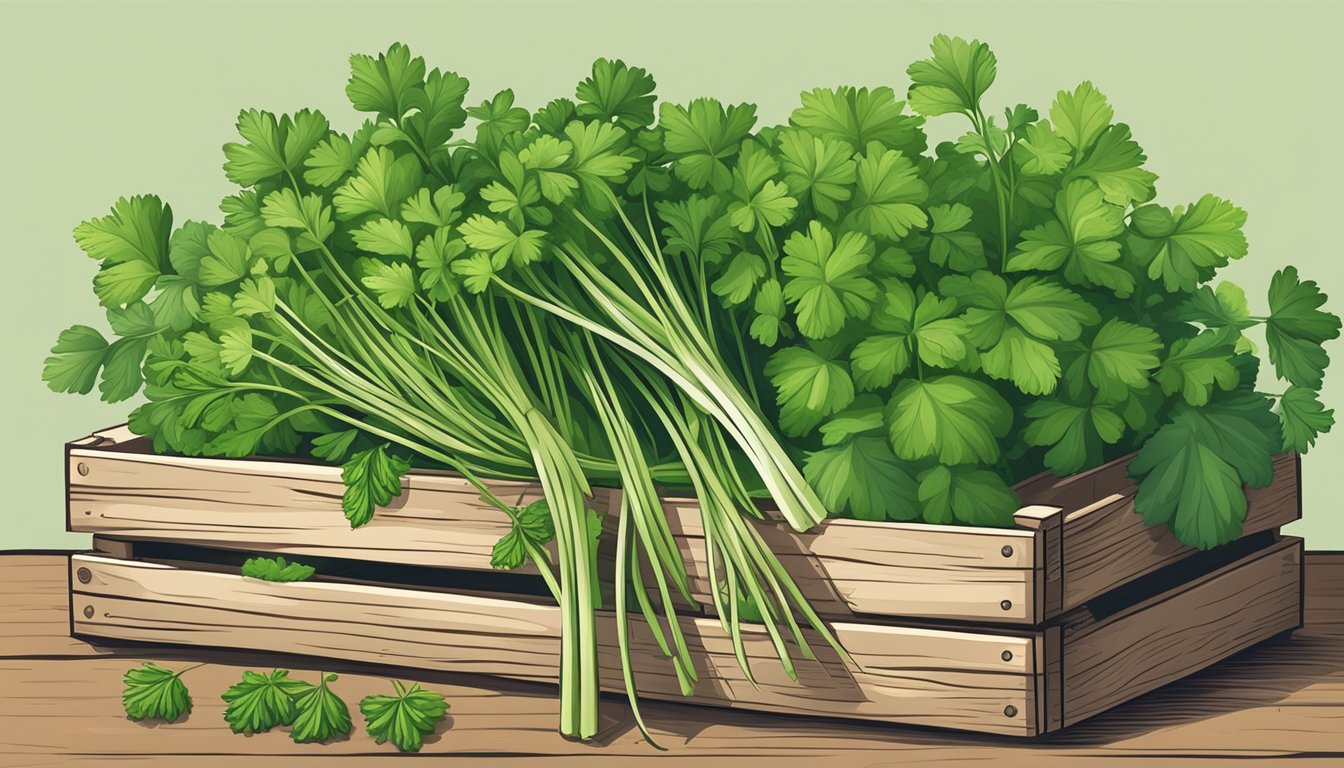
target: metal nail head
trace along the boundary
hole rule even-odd
[[[91,619],[94,614],[94,609],[92,605],[86,605],[83,611],[83,615],[87,618]]]
[[[1016,707],[1012,705],[1008,705],[1003,709],[1004,713],[1006,717],[1012,718],[1016,716],[1018,711]]]
[[[1005,611],[1011,610],[1013,603],[1009,600],[1004,599],[1000,604],[1001,609]]]
[[[77,571],[76,575],[78,580],[82,583],[86,584],[90,582],[91,578],[91,573],[87,567],[80,567]]]
[[[82,476],[86,476],[89,474],[90,470],[89,466],[83,462],[81,462],[77,464],[77,470],[78,474]]]
[[[1002,556],[1006,558],[1013,556],[1013,549],[1011,545],[1006,545],[1002,547],[1001,552]]]
[[[1006,662],[1011,661],[1013,657],[1013,653],[1008,650],[1004,650],[1001,655],[1002,660]]]

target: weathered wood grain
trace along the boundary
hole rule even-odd
[[[352,530],[341,508],[342,485],[339,467],[293,461],[192,458],[158,455],[148,451],[145,442],[120,426],[68,446],[68,523],[70,530],[152,541],[168,541],[258,552],[358,559],[400,564],[490,570],[491,548],[512,527],[509,518],[483,500],[470,482],[449,473],[418,469],[407,476],[403,492],[363,527]],[[522,505],[543,497],[537,482],[490,481],[491,490],[506,503]],[[603,511],[613,502],[609,491],[598,489],[592,504]],[[522,573],[536,573],[530,564],[518,570]]]
[[[245,670],[287,666],[298,677],[313,679],[319,664],[341,674],[337,690],[352,706],[362,696],[387,689],[386,677],[418,681],[447,695],[451,718],[426,744],[422,754],[436,765],[491,766],[703,766],[794,768],[896,767],[931,764],[946,768],[993,766],[1040,768],[1132,765],[1213,768],[1254,761],[1257,766],[1334,767],[1344,758],[1344,553],[1308,553],[1306,560],[1306,627],[1288,638],[1272,641],[1077,725],[1049,740],[1011,740],[962,733],[807,718],[792,718],[656,702],[645,703],[642,711],[656,738],[672,752],[659,754],[641,740],[618,697],[604,698],[603,710],[613,724],[598,746],[567,742],[553,731],[559,707],[553,691],[541,686],[424,670],[385,670],[347,663],[278,655],[261,648],[235,653],[187,648],[94,646],[67,638],[66,555],[0,555],[0,616],[9,616],[12,606],[28,605],[60,620],[23,623],[0,620],[0,659],[20,645],[33,654],[0,662],[0,765],[89,768],[113,765],[158,768],[232,768],[250,758],[293,768],[369,764],[380,758],[403,759],[388,745],[374,745],[356,714],[356,729],[349,739],[322,745],[294,745],[283,730],[247,737],[231,734],[221,717],[224,704],[216,696]],[[148,659],[176,668],[210,660],[188,678],[196,704],[187,721],[169,725],[143,725],[127,720],[118,701],[123,671]]]
[[[556,606],[396,588],[314,582],[274,584],[227,574],[188,570],[155,563],[121,561],[90,555],[75,555],[72,569],[86,569],[85,580],[75,577],[73,604],[76,634],[127,640],[273,650],[554,683],[559,657],[560,614]],[[1035,691],[1039,680],[1033,636],[836,623],[832,629],[852,660],[848,667],[816,637],[808,637],[820,660],[796,659],[798,682],[785,675],[763,630],[748,626],[743,634],[756,685],[745,677],[717,620],[687,618],[681,623],[700,677],[690,701],[718,706],[962,728],[1011,735],[1032,735],[1037,729]],[[642,696],[682,701],[677,681],[642,623],[632,623],[632,648]],[[613,617],[604,613],[599,624],[604,688],[622,691]]]
[[[1070,725],[1185,676],[1270,637],[1299,626],[1301,612],[1302,540],[1289,537],[1176,589],[1168,591],[1099,621],[1086,616],[1063,626],[1064,724]]]

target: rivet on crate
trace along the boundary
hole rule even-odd
[[[92,605],[86,605],[83,611],[85,618],[91,619],[94,614],[94,609]]]
[[[1006,558],[1013,556],[1013,547],[1009,545],[1002,546],[1001,552],[1002,556]]]
[[[1018,712],[1017,708],[1012,705],[1007,705],[1003,710],[1006,717],[1012,718],[1016,716]]]
[[[77,579],[82,583],[86,584],[90,582],[91,578],[91,573],[87,567],[81,567],[76,571]]]
[[[1011,610],[1012,606],[1012,601],[1005,599],[1000,604],[1001,609],[1005,611]]]
[[[1006,662],[1011,661],[1013,657],[1013,653],[1009,650],[1004,650],[1001,655],[1002,660]]]
[[[83,476],[87,476],[89,474],[90,470],[89,466],[83,462],[78,463],[76,468],[79,475]]]

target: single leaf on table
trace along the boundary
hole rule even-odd
[[[330,689],[329,684],[339,677],[335,674],[321,673],[321,679],[318,685],[305,684],[306,688],[295,694],[294,703],[296,714],[291,725],[290,738],[297,743],[326,742],[335,738],[348,735],[351,730],[351,721],[348,708],[344,701]]]
[[[881,436],[858,436],[807,455],[804,465],[805,478],[833,514],[843,514],[865,520],[915,520],[919,511],[916,501],[916,483],[906,466],[894,455],[888,442]],[[881,413],[878,409],[876,427],[881,428]]]
[[[787,347],[773,354],[765,366],[765,373],[775,388],[779,407],[779,426],[789,436],[800,436],[808,433],[826,417],[839,412],[848,406],[854,399],[853,383],[846,366],[815,350],[801,347]]]
[[[395,695],[369,695],[360,701],[359,708],[366,720],[366,729],[378,744],[390,741],[402,752],[417,752],[421,749],[424,737],[433,733],[439,722],[443,720],[449,707],[443,696],[439,693],[422,689],[418,683],[407,687],[399,681],[392,681]]]
[[[127,670],[123,681],[126,687],[122,694],[123,708],[132,720],[157,719],[173,723],[192,708],[192,701],[187,688],[180,678],[185,669],[175,672],[152,662],[147,662],[138,667]]]
[[[1295,267],[1287,267],[1272,275],[1269,291],[1270,314],[1266,326],[1266,339],[1269,357],[1280,377],[1294,385],[1314,389],[1320,388],[1329,358],[1322,344],[1339,336],[1342,321],[1336,316],[1318,308],[1327,300],[1314,281],[1301,281]]]
[[[1279,413],[1282,423],[1284,450],[1306,453],[1314,444],[1319,435],[1329,432],[1334,423],[1333,409],[1327,409],[1321,404],[1315,391],[1304,387],[1290,386],[1279,400]]]
[[[897,457],[910,461],[932,457],[945,464],[992,463],[999,457],[998,439],[1006,435],[1012,423],[1012,412],[1006,401],[986,383],[963,376],[945,375],[924,380],[907,379],[898,386],[888,406],[887,417],[890,438]]]
[[[268,731],[275,727],[293,723],[297,715],[297,709],[294,702],[295,696],[312,686],[304,681],[289,678],[289,669],[276,669],[266,674],[248,670],[243,672],[241,681],[230,686],[220,697],[228,704],[222,715],[234,733],[258,733]]]
[[[937,466],[920,473],[918,480],[918,498],[922,508],[923,519],[927,522],[938,524],[956,523],[1002,527],[1010,525],[1019,505],[1019,500],[1015,492],[993,471],[963,466]]]
[[[401,478],[410,468],[410,461],[388,453],[387,443],[355,453],[343,466],[342,479],[346,486],[342,501],[342,507],[353,528],[360,527],[370,521],[376,508],[387,504],[402,493]]]
[[[294,582],[308,580],[316,570],[311,566],[295,562],[287,562],[284,557],[259,557],[248,558],[241,567],[241,575],[245,577],[274,582]]]

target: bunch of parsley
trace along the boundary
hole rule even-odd
[[[981,103],[998,66],[987,45],[939,36],[928,59],[912,64],[906,100],[889,87],[808,90],[785,126],[758,127],[755,106],[707,99],[657,104],[651,75],[618,61],[598,60],[574,93],[529,112],[507,90],[468,108],[466,79],[427,66],[400,44],[377,56],[352,56],[347,96],[370,119],[352,133],[336,132],[319,112],[240,114],[240,142],[225,145],[225,175],[242,189],[222,202],[223,223],[173,222],[170,209],[153,195],[128,198],[76,229],[78,245],[101,264],[93,285],[116,339],[84,325],[63,331],[43,372],[51,388],[124,400],[145,389],[130,425],[162,451],[194,455],[305,454],[343,465],[346,516],[358,527],[398,493],[412,462],[458,470],[515,525],[493,554],[500,568],[535,562],[563,608],[561,731],[586,738],[597,731],[596,550],[602,519],[586,506],[594,483],[620,485],[615,605],[625,681],[633,702],[627,614],[641,613],[688,693],[697,677],[676,617],[689,595],[685,567],[662,510],[660,491],[680,487],[699,498],[716,609],[745,669],[740,620],[762,620],[788,673],[805,623],[836,642],[749,521],[763,495],[800,531],[828,516],[1007,526],[1018,503],[1010,484],[1043,469],[1066,475],[1137,449],[1138,511],[1191,545],[1208,548],[1237,536],[1246,507],[1242,486],[1268,484],[1274,451],[1307,449],[1334,421],[1317,397],[1327,359],[1321,345],[1340,331],[1316,285],[1286,267],[1271,280],[1268,315],[1253,316],[1240,289],[1209,283],[1217,269],[1246,254],[1243,211],[1213,195],[1176,208],[1161,207],[1141,149],[1092,84],[1061,92],[1045,117],[1023,104],[988,117]],[[492,494],[487,478],[540,478],[547,501],[519,510]],[[1258,324],[1283,393],[1256,392],[1258,361],[1245,331]],[[929,151],[924,118],[961,114],[972,130]]]

